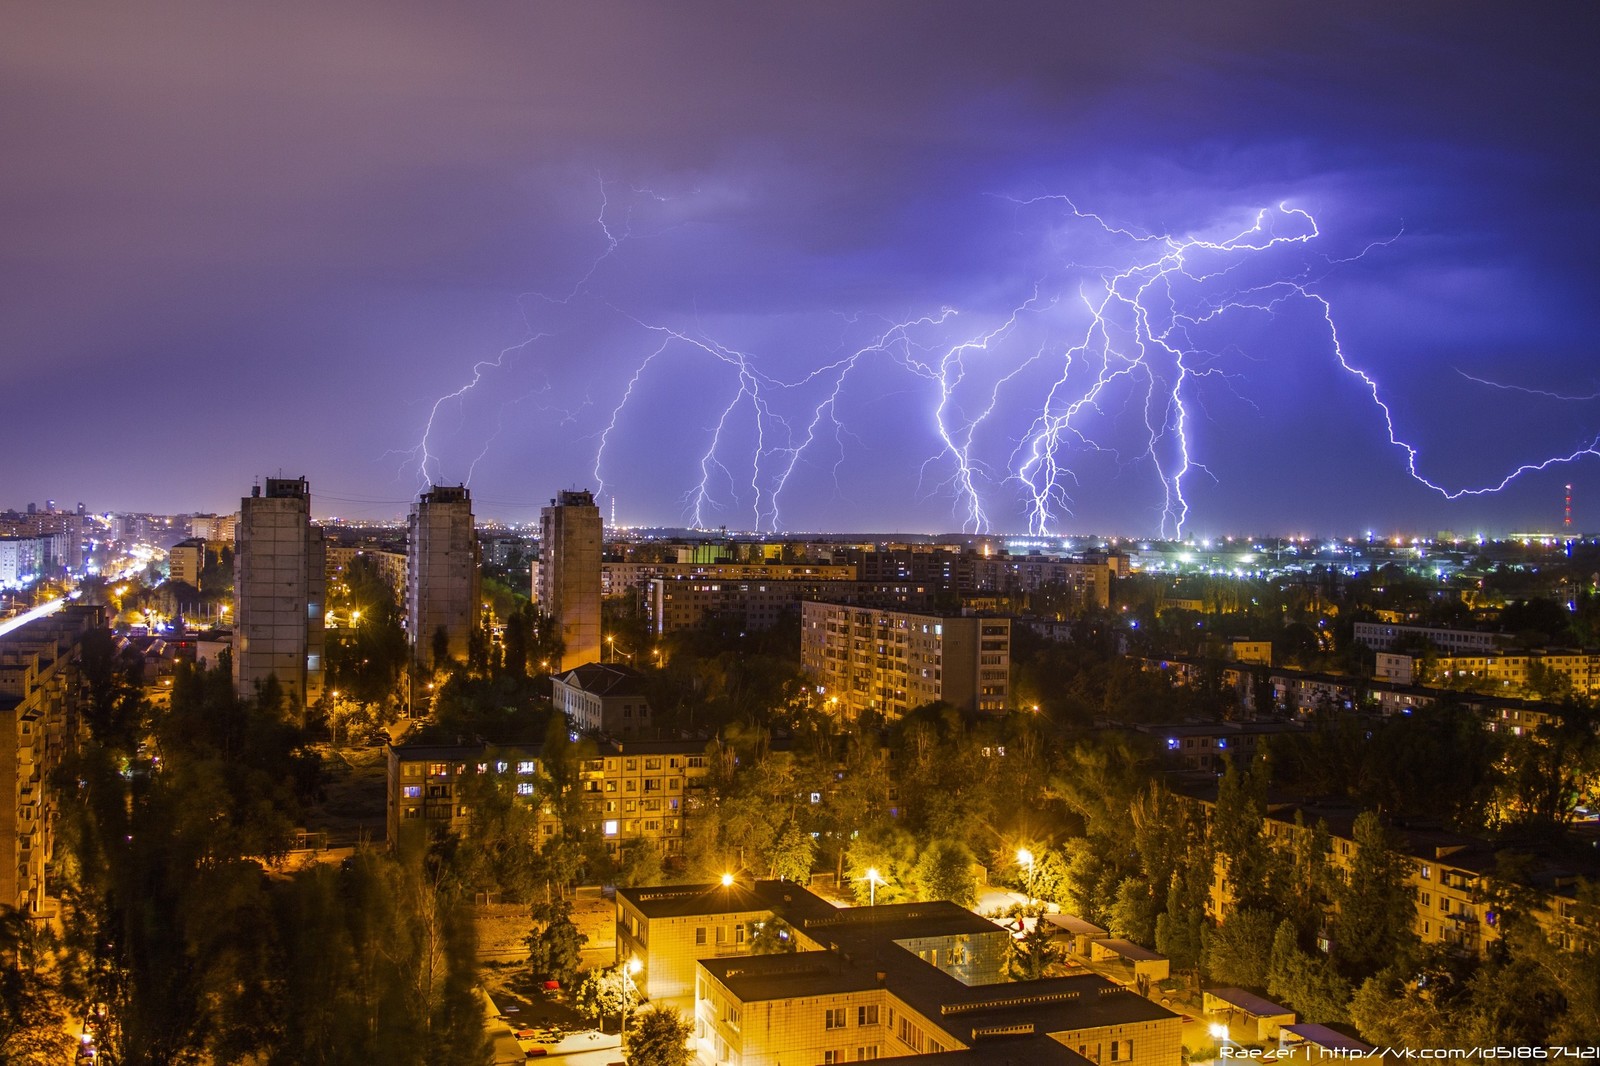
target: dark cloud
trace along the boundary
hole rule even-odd
[[[1600,427],[1600,405],[1507,393],[1460,375],[1581,395],[1596,388],[1586,312],[1598,275],[1588,251],[1597,233],[1592,6],[1513,11],[1501,4],[902,3],[326,4],[13,7],[0,40],[0,357],[6,376],[10,501],[80,496],[97,508],[224,509],[261,470],[303,470],[329,509],[398,513],[419,479],[412,455],[434,411],[429,473],[472,480],[488,511],[523,519],[558,485],[595,484],[595,461],[624,521],[682,521],[703,478],[702,519],[715,524],[900,529],[953,527],[966,517],[940,430],[995,405],[971,441],[989,519],[1011,529],[1026,522],[1013,453],[1050,383],[1070,331],[1081,330],[1085,286],[1129,252],[1036,197],[1063,195],[1131,232],[1220,235],[1281,200],[1317,214],[1322,239],[1236,267],[1239,278],[1301,277],[1333,304],[1348,358],[1380,381],[1426,472],[1463,487],[1582,443]],[[1209,329],[1192,399],[1191,528],[1525,527],[1555,513],[1552,485],[1600,470],[1595,459],[1519,482],[1504,495],[1447,503],[1409,478],[1362,383],[1337,367],[1325,324],[1304,301]],[[1161,481],[1129,429],[1138,405],[1121,394],[1097,429],[1115,450],[1064,449],[1065,529],[1148,531],[1160,524]],[[958,314],[857,360],[828,419],[814,417],[834,378],[805,376],[871,345],[892,323],[944,315]],[[930,375],[954,344],[992,332],[1040,286],[1038,302],[996,343],[973,348],[948,396]],[[765,388],[763,415],[740,389],[740,365]],[[791,465],[775,441],[812,442]],[[719,425],[726,448],[704,458]]]

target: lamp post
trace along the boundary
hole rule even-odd
[[[1223,1052],[1230,1042],[1228,1025],[1221,1023],[1213,1023],[1208,1026],[1208,1031],[1211,1036],[1219,1041],[1219,1057],[1231,1058]]]
[[[631,975],[636,974],[642,969],[642,964],[637,957],[631,957],[623,969],[622,976],[622,1002],[619,1049],[625,1051],[626,1045],[626,1030],[629,1000],[628,993],[631,980]]]
[[[1019,848],[1016,854],[1017,863],[1025,869],[1025,885],[1028,905],[1032,904],[1033,875],[1035,862],[1033,854],[1027,848]]]
[[[874,868],[869,868],[866,872],[866,877],[869,883],[869,906],[875,906],[875,889],[876,885],[881,880],[878,869]]]

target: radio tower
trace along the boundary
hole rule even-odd
[[[1570,483],[1565,485],[1565,499],[1564,520],[1563,525],[1565,531],[1570,531],[1572,524],[1572,486]]]

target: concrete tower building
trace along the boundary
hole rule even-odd
[[[235,690],[246,697],[274,674],[293,705],[317,700],[322,691],[325,587],[325,547],[321,529],[311,525],[309,488],[305,478],[294,479],[270,478],[242,501],[235,533],[235,589],[236,611],[233,669]]]
[[[543,610],[556,624],[565,649],[556,673],[601,660],[601,593],[602,519],[591,491],[563,491],[541,511],[541,557],[539,587],[534,590]]]
[[[451,658],[465,658],[470,634],[477,621],[480,598],[480,554],[469,492],[463,487],[432,486],[412,508],[409,519],[407,582],[406,586],[409,636],[413,656],[425,664],[440,665],[432,662],[437,632],[445,631]]]

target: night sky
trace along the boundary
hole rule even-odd
[[[258,475],[309,476],[318,515],[394,517],[426,480],[470,483],[480,515],[523,522],[559,488],[595,488],[620,523],[727,525],[730,529],[1123,533],[1498,531],[1559,527],[1563,482],[1575,483],[1575,526],[1600,531],[1600,458],[1591,455],[1452,502],[1409,475],[1372,388],[1415,453],[1416,474],[1448,491],[1494,486],[1520,466],[1591,447],[1600,431],[1600,363],[1592,340],[1600,241],[1600,8],[1593,4],[1421,3],[400,3],[8,5],[0,16],[0,341],[7,460],[0,470],[0,508],[51,498],[96,509],[231,510]]]

